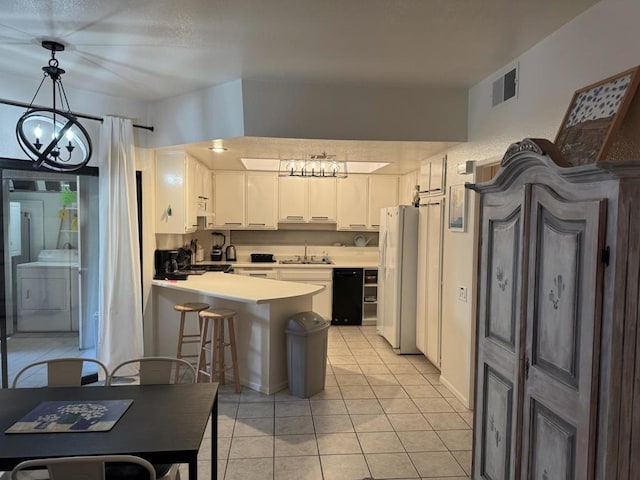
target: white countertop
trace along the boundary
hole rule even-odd
[[[202,275],[190,275],[187,280],[153,280],[152,284],[157,287],[161,287],[207,295],[218,298],[245,303],[259,304],[277,300],[286,299],[316,294],[324,289],[324,287],[315,285],[281,281],[215,272],[209,272]],[[226,262],[201,262],[211,264]]]

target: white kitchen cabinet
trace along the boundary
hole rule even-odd
[[[194,172],[195,176],[193,181],[194,189],[194,193],[193,197],[196,203],[197,216],[205,216],[211,212],[212,196],[212,188],[211,173],[209,169],[199,162],[195,162],[195,167]]]
[[[337,230],[378,230],[380,221],[380,208],[398,205],[398,176],[392,175],[352,175],[338,182],[338,220]]]
[[[415,186],[420,184],[419,177],[419,173],[417,170],[400,176],[399,181],[399,186],[398,205],[412,205],[416,190]]]
[[[398,205],[398,176],[392,175],[371,175],[369,178],[369,200],[368,223],[368,228],[378,230],[380,225],[380,212],[381,208],[389,207]]]
[[[333,178],[320,178],[318,179],[307,179],[308,189],[308,218],[309,222],[336,222],[337,218],[337,179]]]
[[[216,172],[214,179],[214,202],[215,214],[214,223],[217,228],[233,229],[245,227],[245,174],[238,172]]]
[[[417,301],[416,336],[416,346],[437,368],[441,367],[442,293],[442,247],[444,223],[444,199],[422,203],[419,210]]]
[[[277,280],[279,279],[279,273],[277,269],[262,267],[248,267],[244,268],[234,268],[234,274],[248,276],[256,278],[261,278]]]
[[[156,159],[156,233],[167,234],[181,234],[193,232],[197,227],[197,213],[196,200],[194,192],[194,181],[196,160],[182,152],[158,152]]]
[[[322,291],[316,294],[312,298],[312,310],[326,320],[330,322],[332,315],[332,269],[326,269],[308,268],[301,269],[298,268],[294,269],[281,269],[279,279],[285,281],[291,281],[321,286],[326,287]]]
[[[420,193],[430,195],[441,195],[445,193],[445,184],[447,160],[447,154],[442,157],[443,158],[424,161],[420,169],[419,181],[420,189]]]
[[[208,170],[204,172],[203,189],[203,193],[207,198],[205,206],[204,217],[204,225],[205,229],[209,230],[215,228],[214,209],[213,179],[213,171]]]
[[[278,176],[274,173],[246,173],[246,227],[249,229],[277,229],[278,195]]]
[[[279,199],[279,221],[284,222],[305,222],[308,215],[308,192],[307,179],[300,177],[279,177],[278,181]]]
[[[336,178],[330,178],[279,177],[279,213],[278,217],[280,222],[303,223],[312,223],[335,222],[337,217]]]
[[[366,175],[351,175],[348,177],[340,180],[338,184],[338,189],[337,201],[338,207],[337,230],[366,230],[368,225],[369,197],[369,177]]]

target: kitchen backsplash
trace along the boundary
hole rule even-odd
[[[220,230],[215,232],[223,233],[226,237],[226,245],[233,244],[240,248],[246,246],[254,247],[264,251],[274,253],[270,247],[277,247],[280,252],[291,250],[295,254],[304,247],[305,240],[312,249],[314,256],[322,253],[322,247],[343,248],[349,246],[348,251],[362,250],[366,251],[377,250],[379,234],[375,232],[318,231],[302,230],[252,231],[228,231]],[[195,240],[209,252],[213,243],[212,231],[201,230],[192,234],[182,235],[156,234],[156,248],[163,249],[177,248],[189,244],[191,240]],[[366,247],[355,247],[354,238],[359,235],[363,236],[368,242]]]
[[[366,246],[377,247],[379,233],[375,232],[316,231],[302,230],[278,230],[276,231],[233,231],[231,234],[231,243],[238,245],[260,245],[271,246],[304,245],[305,240],[311,246],[354,246],[354,238],[358,235],[363,235],[369,242]]]

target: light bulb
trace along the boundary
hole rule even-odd
[[[40,126],[40,124],[39,124],[35,127],[34,132],[34,134],[37,139],[41,138],[42,134],[42,130]]]
[[[74,137],[74,133],[69,129],[70,130],[67,130],[65,135],[67,140],[70,142],[72,141]]]

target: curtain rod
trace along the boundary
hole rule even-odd
[[[0,103],[12,106],[27,108],[49,108],[49,107],[37,105],[32,105],[21,102],[0,98]],[[80,118],[98,121],[102,123],[103,119],[99,117],[91,115],[80,113],[74,112],[70,112],[75,116]],[[133,124],[133,127],[136,128],[148,130],[153,132],[155,127],[149,126]]]

